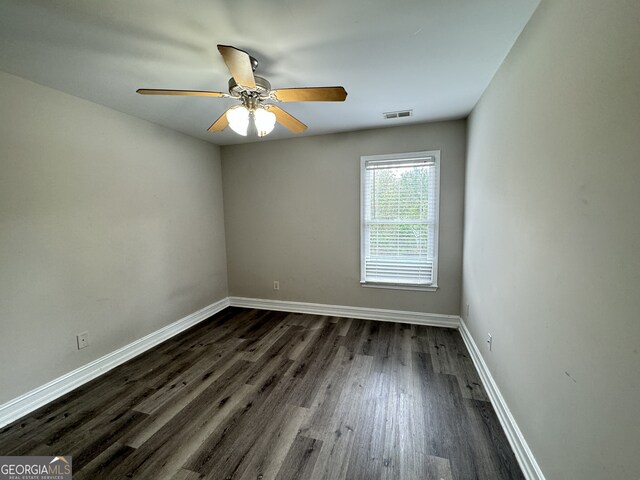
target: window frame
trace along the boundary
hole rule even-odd
[[[436,291],[438,287],[438,260],[440,197],[440,150],[432,150],[428,151],[422,151],[392,154],[360,156],[360,283],[362,287],[403,290],[426,291]],[[367,281],[365,277],[366,235],[365,206],[365,188],[366,162],[373,160],[380,161],[410,160],[424,157],[433,157],[436,174],[435,189],[435,201],[436,205],[434,219],[433,265],[432,282],[428,284],[411,284],[395,282],[381,282]]]

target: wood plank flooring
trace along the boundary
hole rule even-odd
[[[268,311],[228,308],[206,321],[0,430],[0,455],[73,455],[74,479],[264,479],[357,480],[388,479],[442,480],[465,479],[524,479],[458,332],[450,329]]]

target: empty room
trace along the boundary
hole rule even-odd
[[[0,480],[134,479],[293,480],[575,480],[640,480],[640,3],[636,0],[339,1],[0,0]]]

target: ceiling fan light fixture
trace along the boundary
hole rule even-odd
[[[275,114],[261,107],[254,110],[254,119],[257,132],[258,136],[261,137],[268,135],[275,127],[276,118]]]
[[[244,105],[239,105],[231,108],[227,111],[226,115],[230,128],[239,135],[246,136],[248,131],[250,112]]]

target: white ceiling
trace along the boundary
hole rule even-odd
[[[143,96],[135,94],[137,88],[199,89],[225,91],[230,76],[215,46],[219,43],[243,48],[260,61],[256,73],[267,78],[274,88],[343,85],[349,93],[346,103],[293,103],[280,105],[309,126],[308,135],[465,117],[472,109],[536,7],[540,0],[234,0],[0,0],[0,70],[221,145],[253,141],[228,131],[212,135],[205,130],[225,109],[238,101],[212,98]],[[382,112],[413,108],[414,116],[406,119],[383,120]],[[279,125],[266,139],[294,137]]]

